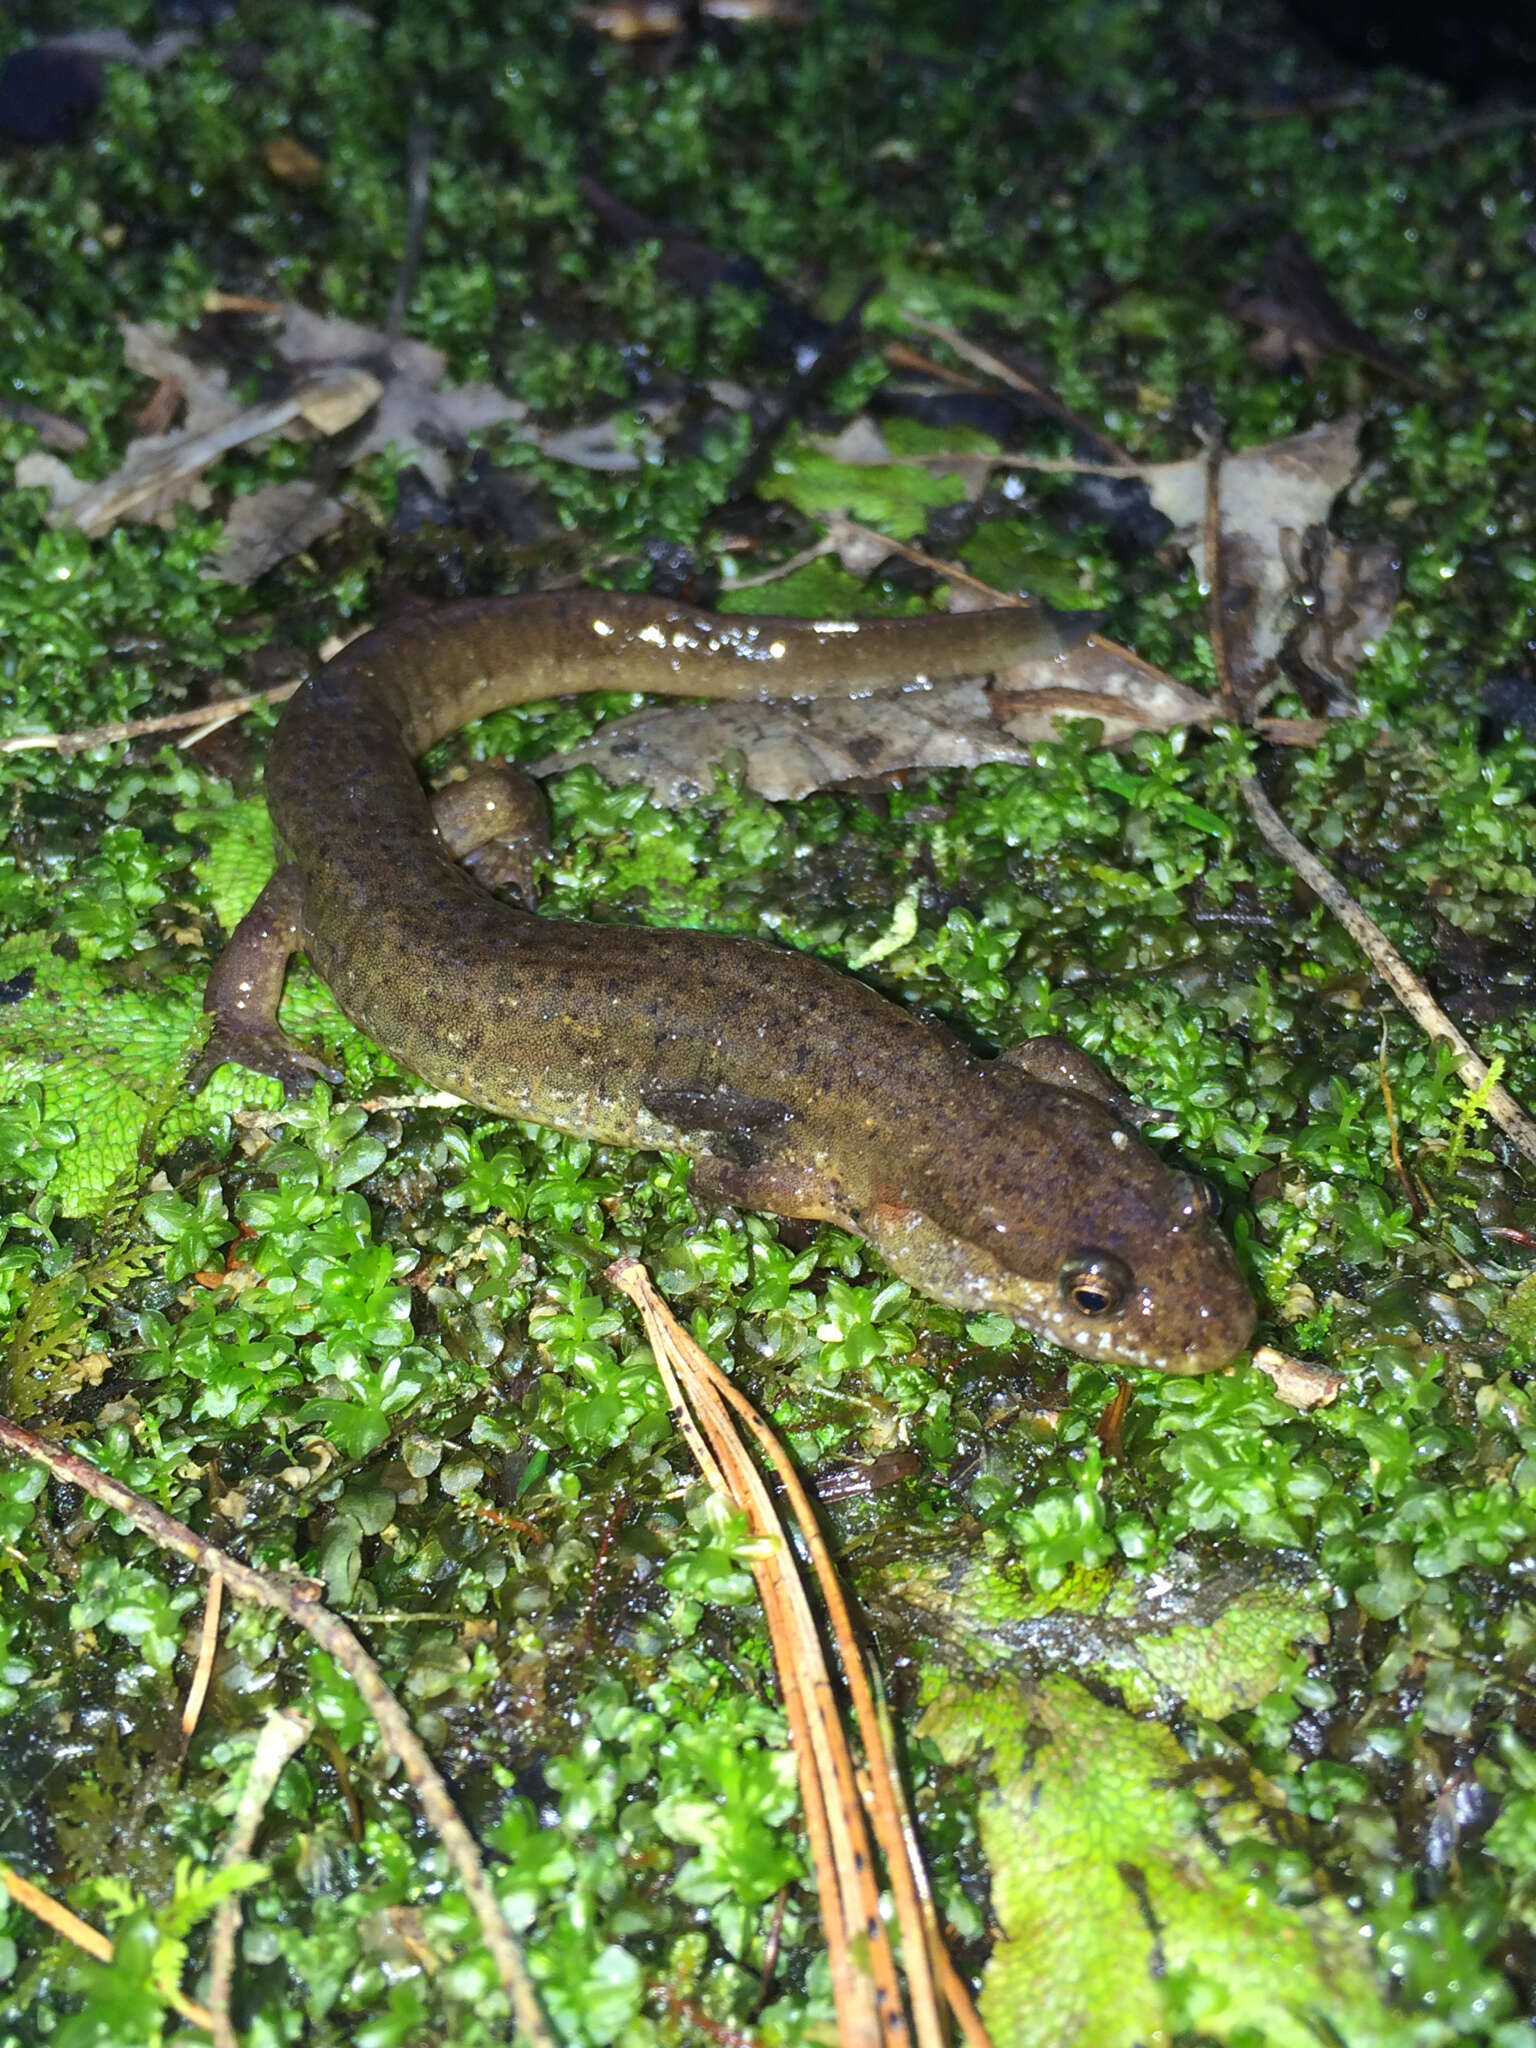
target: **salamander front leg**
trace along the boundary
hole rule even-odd
[[[279,868],[235,931],[211,973],[202,1007],[215,1019],[214,1030],[188,1081],[194,1093],[222,1063],[231,1062],[279,1079],[288,1095],[312,1084],[317,1076],[335,1083],[345,1078],[336,1070],[293,1044],[279,1028],[277,1013],[289,959],[303,944],[304,881],[296,864]]]
[[[550,851],[548,810],[542,789],[532,778],[506,763],[487,765],[463,781],[444,785],[432,798],[434,818],[446,846],[485,887],[509,889],[525,909],[535,910],[539,894],[535,873],[538,861]]]
[[[813,1183],[807,1176],[779,1164],[745,1166],[713,1154],[693,1156],[690,1186],[695,1199],[704,1204],[759,1211],[790,1218],[831,1222],[844,1228],[856,1228],[852,1218],[837,1203],[830,1191]]]

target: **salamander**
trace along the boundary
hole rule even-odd
[[[490,1110],[611,1145],[674,1149],[692,1158],[695,1190],[740,1207],[834,1223],[864,1238],[897,1276],[967,1314],[993,1311],[1088,1358],[1188,1374],[1225,1366],[1250,1340],[1254,1307],[1203,1183],[1164,1164],[1136,1133],[1127,1101],[1097,1064],[1061,1039],[1032,1039],[990,1059],[819,959],[751,939],[545,918],[494,896],[462,863],[517,841],[526,814],[508,771],[487,769],[434,806],[415,767],[422,752],[460,725],[504,706],[606,688],[736,700],[849,696],[984,672],[1064,649],[1058,627],[1029,607],[893,620],[724,617],[656,599],[582,589],[422,608],[357,639],[291,698],[270,747],[266,787],[275,832],[288,857],[217,961],[205,1002],[216,1022],[197,1080],[228,1058],[299,1084],[320,1062],[283,1038],[276,1017],[288,957],[302,951],[353,1023],[426,1081]]]

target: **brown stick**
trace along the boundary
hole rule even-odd
[[[0,739],[0,754],[34,750],[53,750],[66,757],[99,746],[162,732],[180,731],[195,727],[221,725],[256,706],[284,702],[301,687],[301,681],[293,681],[259,692],[238,696],[199,708],[61,733],[16,734]]]
[[[103,1965],[111,1964],[115,1948],[110,1939],[41,1889],[0,1862],[0,1887],[19,1905]],[[206,2008],[173,1989],[164,1994],[171,2007],[192,2024],[206,2031],[212,2031],[212,2016]]]
[[[1240,777],[1238,790],[1266,845],[1297,874],[1352,937],[1408,1015],[1431,1040],[1446,1040],[1455,1052],[1458,1075],[1471,1091],[1483,1090],[1488,1080],[1489,1068],[1386,935],[1327,868],[1286,826],[1256,777]],[[1223,699],[1237,700],[1226,664],[1226,643],[1220,615],[1222,578],[1219,472],[1214,462],[1208,476],[1206,539],[1209,637]],[[1536,1125],[1509,1091],[1499,1084],[1487,1091],[1486,1110],[1524,1156],[1536,1164]]]
[[[1096,462],[1071,458],[1041,457],[1010,453],[993,453],[983,450],[956,450],[914,454],[889,454],[883,462],[868,466],[928,468],[942,470],[964,464],[985,464],[989,467],[1047,474],[1107,476],[1117,478],[1138,478],[1144,474],[1145,466],[1129,462]]]
[[[1286,827],[1257,779],[1246,776],[1239,781],[1239,791],[1267,846],[1291,867],[1358,944],[1402,1008],[1431,1040],[1444,1040],[1452,1046],[1460,1079],[1469,1090],[1481,1090],[1488,1078],[1488,1066],[1382,930],[1327,869]],[[1495,1084],[1486,1097],[1486,1110],[1524,1157],[1536,1164],[1536,1124],[1503,1084]]]
[[[1220,481],[1224,444],[1218,433],[1210,438],[1207,447],[1205,521],[1205,558],[1210,581],[1207,611],[1208,629],[1221,701],[1227,716],[1241,725],[1243,708],[1231,677],[1221,585],[1222,559]]]
[[[970,341],[956,330],[941,323],[933,322],[905,311],[902,316],[911,326],[943,342],[964,360],[1010,386],[1032,397],[1057,418],[1108,452],[1113,460],[1133,470],[1136,466],[1134,459],[1089,422],[1072,412],[1052,391],[1030,379],[998,356]]]
[[[511,2002],[517,2026],[535,2048],[556,2048],[523,1958],[485,1874],[479,1848],[453,1804],[445,1784],[374,1660],[345,1622],[276,1574],[259,1571],[225,1552],[76,1453],[44,1440],[8,1417],[0,1416],[0,1445],[40,1464],[62,1483],[81,1488],[133,1524],[157,1546],[181,1556],[205,1573],[220,1573],[233,1594],[281,1612],[320,1644],[351,1678],[374,1717],[387,1750],[399,1761],[428,1821],[444,1844]]]

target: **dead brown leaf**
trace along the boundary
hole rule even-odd
[[[341,523],[346,515],[344,506],[324,493],[320,486],[300,479],[265,486],[236,500],[226,521],[222,542],[207,564],[207,573],[233,585],[246,586],[276,564],[300,552]]]
[[[642,782],[656,802],[675,808],[695,801],[712,787],[716,764],[729,755],[740,755],[745,785],[771,801],[797,800],[821,788],[864,782],[902,772],[976,767],[990,761],[1028,762],[1035,742],[1056,737],[1061,717],[1094,717],[1103,721],[1105,743],[1218,716],[1219,707],[1112,644],[1089,639],[1064,654],[1017,665],[998,677],[990,690],[980,678],[860,699],[829,698],[806,704],[714,704],[698,707],[657,707],[609,723],[583,745],[534,762],[531,772],[545,776],[585,762],[614,783]]]
[[[175,505],[186,500],[203,509],[212,501],[202,473],[218,456],[303,418],[329,432],[361,415],[374,402],[379,386],[364,370],[342,367],[323,371],[284,398],[264,405],[234,410],[222,423],[198,432],[185,427],[171,434],[140,437],[130,444],[121,467],[99,483],[82,488],[60,464],[47,474],[41,465],[53,459],[33,456],[16,465],[17,483],[49,483],[54,492],[48,523],[57,526],[72,524],[94,539],[126,519],[149,522],[165,519]]]
[[[614,783],[643,783],[656,802],[674,808],[695,802],[712,787],[716,765],[729,755],[741,755],[745,785],[772,801],[796,800],[820,789],[921,767],[974,767],[987,760],[1026,760],[1027,749],[1009,737],[993,719],[983,683],[962,680],[906,696],[821,701],[810,705],[728,704],[646,710],[609,723],[587,743],[533,763],[532,773],[546,776],[585,762]]]
[[[1358,471],[1359,415],[1350,415],[1293,436],[1223,457],[1220,474],[1222,600],[1228,666],[1234,686],[1249,709],[1261,705],[1277,684],[1279,655],[1295,622],[1296,572],[1306,546],[1326,545],[1330,505]],[[1173,542],[1187,550],[1203,580],[1208,575],[1205,529],[1209,464],[1202,456],[1179,462],[1147,466],[1142,471],[1156,508],[1174,523]]]
[[[221,427],[243,409],[229,393],[227,373],[221,365],[201,363],[178,344],[171,332],[157,325],[120,320],[125,364],[139,374],[154,379],[158,388],[175,383],[185,400],[182,430],[194,436]]]
[[[1389,545],[1374,543],[1347,543],[1314,532],[1303,540],[1295,568],[1299,600],[1305,606],[1305,621],[1291,642],[1287,653],[1323,684],[1331,710],[1347,714],[1355,709],[1353,677],[1361,662],[1372,654],[1388,628],[1402,589],[1402,559]]]
[[[528,409],[492,385],[483,383],[441,387],[448,361],[442,351],[417,340],[387,334],[344,319],[323,316],[291,303],[284,310],[284,327],[276,342],[276,354],[296,372],[311,373],[325,367],[350,366],[368,371],[379,382],[379,399],[365,431],[346,453],[352,465],[392,445],[415,463],[438,492],[446,492],[453,478],[450,457],[465,453],[468,434],[505,421],[524,419]]]
[[[431,346],[288,306],[276,349],[296,380],[288,395],[258,406],[242,407],[231,397],[224,368],[203,363],[159,327],[123,322],[125,361],[156,384],[145,424],[167,425],[181,403],[186,407],[180,428],[136,435],[117,470],[97,484],[85,485],[60,463],[39,453],[28,457],[15,470],[18,485],[47,487],[52,497],[49,519],[100,537],[122,520],[164,521],[182,501],[204,510],[212,501],[203,471],[229,449],[284,430],[336,436],[371,412],[373,418],[346,454],[351,464],[392,443],[410,456],[439,490],[450,483],[450,455],[463,452],[470,431],[507,419],[521,419],[527,410],[488,384],[439,388],[447,359]],[[336,524],[343,510],[315,487],[295,481],[240,501],[211,571],[225,580],[248,581]]]
[[[1103,744],[1114,745],[1140,733],[1209,722],[1223,714],[1221,704],[1190,689],[1117,644],[1092,636],[1060,656],[1035,658],[998,673],[989,694],[994,714],[1004,730],[1023,743],[1055,738],[1057,721],[1063,717],[1095,717],[1103,724]]]

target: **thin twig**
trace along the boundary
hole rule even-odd
[[[931,555],[910,543],[901,541],[842,516],[836,521],[835,534],[877,543],[887,551],[928,569],[952,583],[961,583],[983,595],[999,606],[1022,607],[1027,601],[998,589],[959,566]]]
[[[829,535],[774,568],[748,577],[722,581],[719,587],[722,592],[743,590],[762,586],[784,578],[814,561],[835,552],[835,545]]]
[[[1031,397],[1063,423],[1109,453],[1112,460],[1134,467],[1134,459],[1093,425],[1073,412],[1048,388],[1032,380],[1001,358],[971,341],[954,329],[904,310],[902,316],[911,326],[943,342],[964,360],[1015,389]]]
[[[883,360],[893,369],[914,371],[955,388],[975,393],[987,393],[988,386],[941,363],[932,357],[900,341],[888,341],[882,344],[880,352]]]
[[[1400,159],[1407,161],[1425,158],[1442,150],[1509,126],[1536,127],[1536,114],[1529,105],[1506,104],[1494,107],[1449,124],[1433,136],[1404,146],[1396,152]]]
[[[110,1939],[41,1889],[0,1862],[0,1887],[19,1905],[101,1964],[108,1965],[113,1961],[114,1946]],[[207,2031],[212,2031],[212,2016],[207,2008],[185,1996],[173,1987],[165,1992],[166,2000],[178,2014],[195,2026]]]
[[[1471,1092],[1486,1087],[1489,1068],[1386,935],[1329,870],[1286,826],[1256,777],[1240,777],[1237,788],[1264,841],[1281,860],[1288,864],[1353,938],[1404,1010],[1431,1040],[1446,1040],[1455,1054],[1459,1076]],[[1218,503],[1214,520],[1207,519],[1207,603],[1212,652],[1223,697],[1235,697],[1226,664],[1225,638],[1218,625],[1222,584],[1221,529]],[[1536,1126],[1512,1093],[1497,1083],[1485,1095],[1486,1110],[1522,1154],[1536,1164]]]
[[[260,692],[234,697],[198,708],[61,733],[23,733],[0,738],[0,755],[32,750],[53,750],[66,757],[103,745],[159,733],[221,725],[257,706],[284,702],[302,686],[302,681],[291,681]]]
[[[1406,1195],[1415,1220],[1423,1219],[1424,1209],[1403,1161],[1400,1145],[1394,1097],[1387,1065],[1388,1039],[1387,1020],[1383,1017],[1378,1050],[1378,1077],[1387,1122],[1390,1150],[1394,1169]]]
[[[909,467],[941,470],[963,464],[985,464],[989,467],[1050,474],[1089,475],[1128,479],[1141,478],[1149,465],[1101,462],[978,450],[954,450],[915,454],[890,454],[878,464],[849,464],[855,467]]]
[[[767,2001],[777,1967],[790,1892],[787,1884],[781,1887],[777,1896],[768,1935],[764,1947],[763,1959],[759,1977],[758,1995],[752,2011],[752,2017],[756,2018]]]
[[[1207,609],[1208,627],[1220,698],[1228,716],[1241,725],[1243,709],[1231,676],[1226,629],[1226,620],[1221,588],[1222,551],[1221,536],[1221,468],[1225,450],[1220,431],[1213,431],[1207,439],[1205,514],[1205,560],[1210,582],[1210,595]]]
[[[1267,846],[1292,868],[1359,945],[1404,1010],[1431,1040],[1446,1040],[1454,1052],[1459,1078],[1470,1091],[1481,1090],[1488,1080],[1488,1066],[1381,929],[1327,869],[1284,824],[1258,780],[1249,776],[1239,779],[1239,791]],[[1486,1110],[1522,1155],[1536,1164],[1536,1124],[1503,1084],[1495,1084],[1486,1097]]]
[[[244,713],[239,709],[230,709],[227,705],[222,708],[222,715],[213,718],[205,725],[183,734],[176,742],[178,749],[189,750],[236,721]]]
[[[313,1725],[308,1719],[286,1708],[270,1712],[260,1732],[221,1860],[224,1869],[248,1860],[260,1823],[284,1767],[309,1738]],[[211,2026],[216,2048],[239,2048],[230,2013],[236,1940],[243,1916],[239,1895],[224,1899],[216,1910],[210,1941],[208,1967]]]
[[[342,1749],[333,1729],[323,1725],[318,1732],[317,1740],[336,1774],[338,1785],[347,1810],[349,1834],[354,1844],[360,1844],[364,1837],[365,1827],[363,1813],[351,1775],[346,1752]]]
[[[41,1438],[8,1417],[0,1416],[0,1445],[43,1465],[59,1482],[80,1488],[125,1518],[159,1547],[181,1556],[205,1573],[221,1572],[232,1594],[280,1612],[308,1633],[347,1672],[371,1711],[387,1750],[398,1760],[429,1822],[442,1841],[510,1999],[517,2024],[534,2048],[556,2048],[524,1961],[485,1874],[479,1848],[453,1804],[445,1784],[371,1655],[344,1621],[277,1574],[257,1570],[219,1548],[81,1456]]]
[[[407,220],[400,263],[387,314],[385,332],[392,340],[400,338],[419,274],[430,201],[432,159],[435,147],[435,134],[425,124],[413,123],[408,133],[406,149]]]

